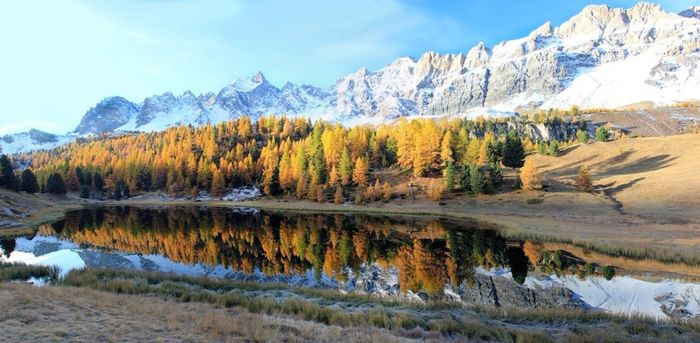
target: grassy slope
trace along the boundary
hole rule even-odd
[[[163,342],[226,342],[253,341],[257,342],[304,341],[336,342],[344,339],[349,341],[370,342],[375,339],[390,342],[399,340],[393,335],[383,330],[368,328],[343,328],[304,321],[251,313],[241,308],[228,308],[202,303],[187,303],[149,296],[114,294],[87,289],[62,287],[49,287],[39,288],[29,285],[0,283],[0,302],[4,305],[0,315],[0,329],[4,341],[53,342],[66,341]]]
[[[21,215],[11,217],[0,215],[0,222],[5,221],[16,223],[19,225],[8,228],[0,227],[0,237],[31,233],[33,228],[40,224],[56,220],[62,217],[67,210],[79,208],[84,203],[74,197],[64,196],[53,196],[45,194],[40,194],[32,195],[22,192],[16,192],[0,189],[0,210],[9,209]]]
[[[395,341],[416,338],[427,340],[475,340],[515,342],[578,341],[695,341],[700,338],[700,331],[696,320],[665,322],[634,316],[628,318],[597,312],[544,308],[524,310],[510,308],[472,307],[436,302],[425,304],[386,301],[370,296],[340,294],[332,291],[296,288],[272,284],[265,285],[197,277],[185,277],[156,273],[98,270],[72,271],[59,285],[40,288],[20,284],[0,283],[0,300],[5,310],[0,313],[0,328],[6,340],[51,341],[251,341]]]

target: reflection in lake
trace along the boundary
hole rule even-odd
[[[173,206],[154,208],[124,207],[96,208],[69,212],[64,220],[41,226],[36,236],[0,241],[0,260],[59,265],[65,272],[74,268],[113,268],[163,271],[191,275],[203,275],[259,282],[284,282],[294,285],[325,287],[412,299],[429,297],[473,303],[527,307],[568,307],[595,308],[618,312],[637,312],[659,317],[686,317],[700,315],[700,285],[677,280],[647,281],[624,275],[610,265],[640,268],[646,272],[659,271],[699,275],[696,266],[667,265],[646,260],[640,261],[608,256],[565,244],[509,240],[480,223],[420,218],[398,218],[352,214],[283,213],[243,209]]]
[[[252,211],[239,211],[223,208],[172,207],[165,209],[149,209],[130,207],[115,207],[75,211],[68,213],[65,220],[41,227],[39,234],[55,236],[82,245],[145,255],[155,254],[164,256],[174,261],[189,264],[219,265],[248,273],[258,270],[266,274],[303,274],[312,269],[318,279],[323,275],[342,281],[357,273],[360,266],[375,263],[387,267],[394,267],[398,272],[399,284],[402,290],[425,291],[430,294],[439,294],[447,282],[457,285],[463,282],[472,283],[476,266],[488,269],[503,267],[512,269],[515,281],[524,282],[528,269],[528,261],[519,242],[508,242],[494,231],[479,228],[475,225],[464,227],[435,220],[425,221],[405,220],[360,215],[292,214]]]

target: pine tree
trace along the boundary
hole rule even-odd
[[[343,150],[338,166],[341,184],[345,186],[349,185],[352,180],[353,172],[353,166],[347,146]]]
[[[368,184],[368,179],[369,167],[366,161],[363,157],[358,157],[355,164],[352,176],[352,180],[357,186],[362,187],[366,187]]]
[[[531,157],[530,159],[526,159],[525,163],[520,173],[520,178],[523,189],[528,190],[537,190],[542,188],[542,185],[537,166]]]
[[[454,188],[455,180],[455,169],[453,161],[448,161],[447,165],[443,171],[443,179],[446,193],[447,192],[453,192]]]
[[[610,138],[610,134],[608,130],[604,127],[601,126],[596,129],[596,140],[602,142],[608,141]]]
[[[48,177],[46,187],[46,191],[52,194],[59,194],[59,195],[67,193],[67,189],[66,185],[59,173],[53,173]]]
[[[312,168],[309,170],[313,170],[314,174],[311,179],[320,184],[324,184],[326,181],[326,162],[323,151],[322,147],[316,150],[312,160]]]
[[[577,140],[580,144],[581,143],[585,144],[589,142],[590,138],[587,132],[579,129],[578,131],[577,129]]]
[[[548,150],[548,154],[551,156],[557,157],[559,154],[559,142],[556,140],[552,140],[554,141],[550,142]]]
[[[22,190],[30,194],[37,193],[39,190],[39,186],[36,178],[34,174],[31,170],[27,168],[23,171],[21,175],[22,183]]]
[[[98,192],[102,192],[104,188],[104,180],[99,172],[95,172],[93,179],[93,183],[95,188]]]
[[[91,174],[89,171],[85,171],[84,173],[83,171],[83,177],[84,185],[89,186],[89,187],[92,186],[93,180],[92,172]],[[149,178],[149,182],[148,187],[150,187],[150,172],[148,176]],[[144,190],[148,190],[148,188],[143,188]],[[146,172],[148,172],[149,171],[143,170]]]
[[[12,164],[9,158],[5,155],[0,155],[0,187],[2,187],[11,190],[17,190],[18,183],[14,174]]]
[[[484,193],[486,189],[485,177],[482,172],[478,166],[474,164],[470,166],[469,175],[470,173],[470,186],[472,193],[477,194]]]
[[[501,185],[503,181],[503,174],[502,169],[499,163],[491,163],[489,166],[489,178],[491,181],[492,186],[495,188]]]
[[[470,192],[471,190],[470,165],[466,164],[462,164],[461,168],[460,169],[460,187],[462,191],[466,192]]]
[[[498,146],[502,143],[500,141],[498,142],[490,142],[488,145],[487,149],[488,163],[489,165],[494,164],[500,164],[501,158],[502,158],[501,154],[502,152],[502,146]]]
[[[90,197],[90,188],[86,185],[82,185],[80,189],[80,198],[86,199]]]
[[[548,149],[547,143],[543,142],[545,141],[539,141],[536,148],[537,153],[544,155],[547,153]]]
[[[84,185],[85,184],[85,180],[84,175],[82,168],[78,167],[76,167],[75,170],[76,176],[80,186]]]
[[[506,167],[515,168],[519,168],[523,166],[524,160],[524,148],[520,139],[514,131],[510,131],[506,137],[506,141],[503,150],[503,163]]]
[[[578,172],[577,183],[577,187],[579,191],[584,192],[590,192],[592,189],[592,180],[590,174],[589,168],[585,166],[581,166]]]

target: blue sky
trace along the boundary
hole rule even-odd
[[[22,131],[33,127],[61,134],[74,129],[84,112],[104,97],[118,94],[138,103],[149,95],[171,91],[178,94],[188,90],[198,93],[218,90],[227,83],[260,70],[273,83],[280,86],[286,81],[328,86],[341,76],[365,66],[376,69],[398,57],[407,55],[416,57],[429,50],[445,53],[465,52],[481,40],[488,45],[523,36],[549,19],[556,26],[578,12],[591,2],[577,0],[553,1],[365,0],[343,1],[298,0],[294,1],[151,0],[87,1],[53,0],[40,1],[17,0],[0,3],[0,134]],[[671,0],[659,2],[667,10],[677,12],[693,5],[694,1]],[[631,7],[636,1],[604,1],[612,7]]]

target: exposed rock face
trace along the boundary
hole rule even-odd
[[[587,308],[586,304],[576,297],[575,293],[567,288],[557,286],[543,289],[537,288],[531,288],[517,284],[513,280],[509,278],[476,274],[473,287],[462,283],[454,292],[460,296],[458,300],[470,304],[488,305],[527,308]]]
[[[547,22],[525,37],[500,43],[490,49],[480,42],[465,54],[442,54],[427,52],[417,59],[402,57],[374,72],[363,67],[356,72],[342,77],[332,86],[326,89],[289,83],[280,88],[270,84],[260,72],[248,79],[237,80],[220,91],[196,97],[188,92],[177,98],[170,93],[145,99],[142,104],[133,104],[119,97],[105,99],[86,114],[75,132],[88,133],[118,130],[154,130],[177,124],[198,124],[221,121],[244,115],[278,114],[297,115],[343,121],[361,122],[409,116],[474,116],[489,112],[484,109],[511,111],[521,108],[567,108],[574,105],[584,108],[613,108],[645,101],[663,104],[700,98],[696,91],[700,88],[700,8],[695,7],[677,14],[666,12],[657,4],[640,3],[629,9],[613,8],[597,5],[585,7],[581,12],[556,28]]]
[[[588,308],[587,304],[582,301],[568,288],[557,286],[546,288],[532,288],[518,284],[511,278],[474,273],[474,285],[468,285],[465,281],[456,288],[446,287],[447,292],[443,296],[444,300],[461,302],[472,305],[485,305],[528,308]],[[347,282],[336,287],[348,292],[357,291],[364,293],[382,295],[402,299],[409,296],[400,292],[396,271],[392,269],[381,268],[374,264],[361,267],[357,275],[350,275]],[[427,294],[420,292],[416,295],[424,301],[430,298]]]
[[[94,133],[112,131],[128,123],[133,118],[139,114],[139,109],[129,101],[122,97],[111,97],[103,100],[94,107],[89,110],[84,116],[76,129],[77,133]]]

